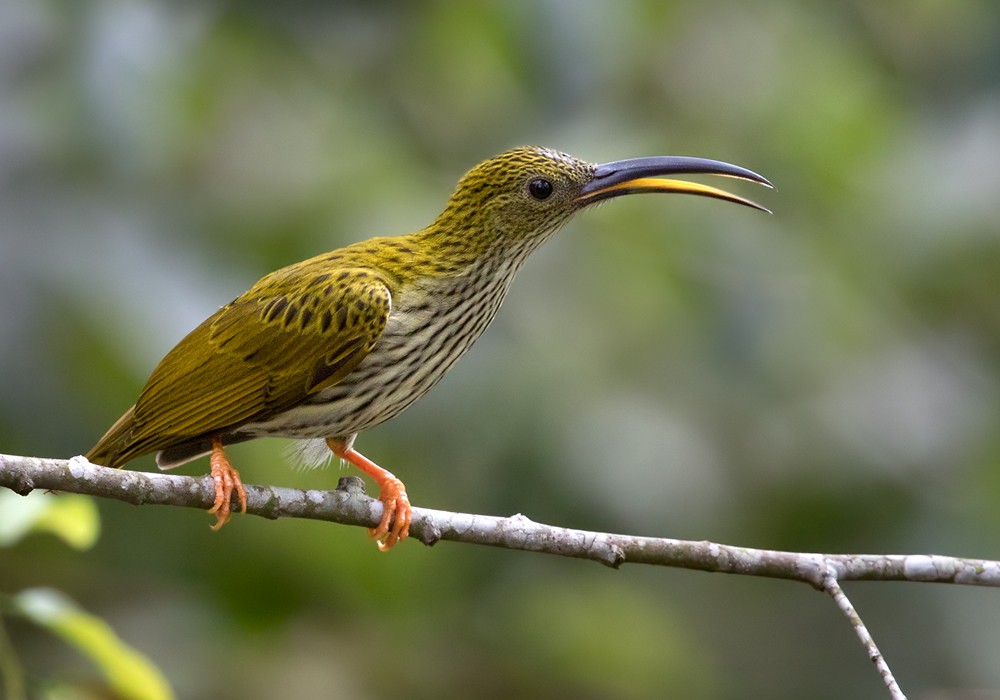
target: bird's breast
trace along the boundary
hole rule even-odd
[[[520,262],[513,258],[480,270],[471,270],[461,275],[440,279],[426,278],[403,286],[393,294],[391,312],[382,336],[359,366],[339,383],[324,390],[305,403],[276,416],[265,423],[247,427],[256,433],[289,437],[346,437],[375,426],[399,414],[429,390],[484,332],[500,307]]]

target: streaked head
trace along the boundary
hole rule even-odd
[[[513,241],[533,240],[545,237],[556,230],[578,211],[592,204],[623,195],[650,192],[692,194],[733,202],[768,212],[766,208],[742,197],[705,184],[662,177],[681,174],[710,174],[746,180],[770,187],[768,180],[753,171],[721,161],[677,156],[636,158],[600,164],[592,164],[551,149],[540,147],[518,147],[480,163],[461,179],[438,224],[446,224],[454,230],[481,228]]]

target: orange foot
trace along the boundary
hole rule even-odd
[[[233,468],[223,449],[221,438],[214,436],[210,460],[211,474],[214,481],[215,493],[214,505],[208,512],[216,515],[218,521],[210,528],[217,531],[230,519],[232,496],[235,490],[237,494],[241,513],[246,513],[246,493],[240,477],[238,471]]]
[[[403,482],[390,472],[382,468],[352,448],[351,441],[344,441],[328,438],[326,442],[336,456],[352,464],[373,478],[380,488],[379,500],[384,503],[383,514],[377,527],[369,530],[369,534],[375,538],[380,551],[387,551],[407,537],[412,519],[412,509]]]

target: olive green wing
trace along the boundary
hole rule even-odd
[[[340,269],[333,273],[315,270],[298,271],[293,267],[273,273],[201,324],[168,353],[152,373],[135,405],[87,455],[95,462],[117,465],[137,456],[228,430],[245,423],[262,420],[295,406],[344,378],[365,358],[384,331],[391,308],[391,290],[378,275],[364,269]]]

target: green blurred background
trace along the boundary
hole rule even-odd
[[[1000,5],[990,2],[584,2],[288,3],[5,0],[0,15],[0,452],[65,457],[84,452],[132,401],[158,358],[199,321],[272,269],[357,240],[419,229],[438,212],[459,176],[475,163],[515,144],[543,144],[595,162],[666,153],[735,161],[773,179],[778,192],[731,184],[775,210],[773,217],[701,198],[647,197],[622,200],[580,216],[527,263],[494,326],[464,361],[409,412],[359,439],[361,450],[405,479],[416,506],[532,518],[569,527],[813,551],[930,552],[1000,559]],[[78,553],[43,535],[0,553],[0,592],[42,585],[62,589],[157,663],[181,697],[881,698],[886,690],[831,601],[799,584],[630,566],[616,572],[590,563],[443,543],[430,550],[413,541],[382,556],[359,528],[240,517],[216,535],[197,511],[100,503],[104,532],[93,550]],[[1000,602],[995,591],[946,586],[860,583],[847,588],[911,698],[1000,697]],[[247,482],[332,489],[340,469],[304,473],[288,468],[280,440],[263,440],[231,450]],[[89,666],[47,634],[14,623],[14,643],[33,677],[89,678]],[[181,471],[204,474],[204,460]]]

